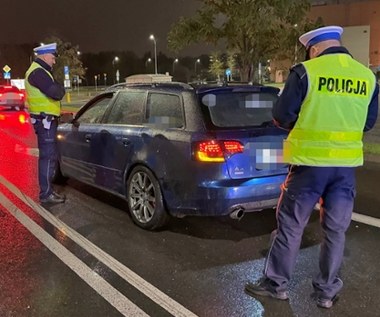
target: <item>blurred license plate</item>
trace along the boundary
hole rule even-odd
[[[279,168],[284,165],[283,160],[283,150],[281,149],[276,149],[270,148],[268,149],[256,149],[256,168],[259,169],[275,169]]]

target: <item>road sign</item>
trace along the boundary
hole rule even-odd
[[[69,80],[70,79],[69,74],[69,66],[64,66],[64,78],[65,80]]]
[[[3,78],[6,79],[11,79],[11,73],[9,72],[4,72],[3,74]]]
[[[5,65],[3,68],[3,69],[5,73],[9,73],[11,69],[8,65]]]

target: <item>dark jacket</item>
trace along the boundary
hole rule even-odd
[[[42,93],[51,98],[55,100],[60,100],[64,97],[65,93],[64,87],[53,79],[43,70],[38,68],[31,73],[28,78],[29,83],[33,86],[39,89]],[[41,59],[38,58],[34,61],[37,63],[50,73],[52,73],[51,67]]]

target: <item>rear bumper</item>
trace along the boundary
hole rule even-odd
[[[245,180],[232,180],[205,182],[198,186],[196,191],[187,195],[187,197],[182,197],[180,204],[174,206],[167,201],[168,210],[171,215],[179,217],[190,215],[205,216],[221,216],[228,215],[237,208],[242,208],[246,212],[257,211],[275,207],[281,192],[280,187],[285,180],[286,174],[275,176]]]

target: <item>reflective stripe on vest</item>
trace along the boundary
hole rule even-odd
[[[303,63],[308,77],[308,91],[300,111],[295,127],[291,130],[287,139],[284,143],[284,160],[289,163],[298,165],[319,166],[358,166],[363,164],[362,138],[369,105],[375,88],[375,76],[369,69],[353,59],[347,54],[327,54]]]
[[[31,85],[28,80],[29,76],[35,69],[39,68],[43,69],[54,81],[52,74],[35,62],[33,62],[27,71],[25,77],[26,101],[26,103],[29,108],[29,112],[33,114],[38,114],[42,113],[49,114],[56,116],[60,116],[60,101],[57,101],[45,95],[37,88]]]

